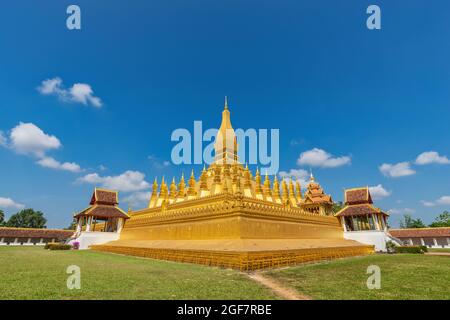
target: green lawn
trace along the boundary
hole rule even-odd
[[[437,252],[450,253],[450,248],[428,248],[428,251],[431,252]]]
[[[315,299],[450,299],[450,257],[402,254],[396,255],[374,255],[363,257],[351,258],[270,271],[266,274],[271,276],[305,294]],[[369,265],[376,265],[380,267],[381,273],[381,289],[368,290],[366,283],[367,279],[370,275],[366,274]]]
[[[45,250],[41,247],[14,247],[0,247],[0,299],[271,299],[275,298],[271,292],[252,281],[245,276],[235,271],[197,265],[176,263],[88,251],[51,251]],[[81,270],[81,290],[69,290],[66,285],[67,277],[66,270],[69,265],[78,265]]]

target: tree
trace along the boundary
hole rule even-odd
[[[77,220],[75,219],[73,219],[70,225],[66,228],[63,229],[65,230],[76,230],[77,222]]]
[[[342,209],[343,207],[344,209],[344,203],[343,205],[342,201],[337,202],[333,203],[333,205],[332,209],[334,213],[336,213]]]
[[[419,217],[419,219],[414,219],[410,216],[412,215],[405,214],[403,217],[402,221],[400,221],[400,228],[425,228],[426,226]]]
[[[437,217],[434,222],[430,224],[430,227],[450,227],[450,212],[446,211],[445,211]]]
[[[4,221],[5,216],[4,212],[0,209],[0,227],[4,225],[5,222]]]
[[[42,212],[38,211],[34,211],[33,209],[24,209],[13,215],[10,218],[6,224],[6,226],[10,227],[31,228],[46,228],[46,224],[47,220],[44,216]]]

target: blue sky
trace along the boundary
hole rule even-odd
[[[44,1],[18,0],[2,4],[0,12],[0,129],[0,206],[8,216],[24,206],[44,211],[50,227],[66,227],[73,212],[87,206],[94,185],[120,186],[121,207],[128,208],[125,199],[132,199],[133,208],[139,207],[155,176],[178,177],[190,168],[168,164],[173,143],[169,138],[175,128],[192,129],[194,120],[202,120],[205,128],[219,127],[224,95],[228,95],[234,128],[280,128],[280,171],[311,169],[324,188],[336,200],[342,200],[344,187],[379,186],[377,205],[392,212],[390,224],[395,226],[404,212],[430,223],[438,213],[450,208],[449,120],[450,114],[450,50],[448,1],[284,1],[153,1],[136,0],[128,2],[110,0]],[[71,31],[66,28],[66,7],[71,4],[79,4],[82,14],[82,29]],[[379,4],[382,14],[382,30],[366,29],[366,7],[371,4]],[[42,81],[59,78],[61,82],[47,82],[47,93]]]

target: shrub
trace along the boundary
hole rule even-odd
[[[81,244],[77,241],[73,242],[72,245],[74,250],[78,250],[80,245]]]
[[[386,242],[386,248],[388,253],[395,253],[395,250],[397,246],[393,241],[390,240]]]
[[[47,244],[46,242],[44,249],[51,249],[49,248],[55,245],[58,245],[58,243],[52,242],[48,242]]]
[[[398,253],[406,253],[419,254],[423,254],[423,253],[428,251],[426,247],[424,246],[399,246],[395,248],[395,252]]]
[[[68,250],[72,249],[72,246],[68,244],[58,243],[48,243],[45,245],[45,249],[54,250]]]

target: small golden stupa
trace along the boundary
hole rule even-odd
[[[287,182],[284,178],[280,182],[275,175],[272,183],[268,175],[263,178],[257,169],[254,176],[247,166],[240,163],[237,154],[238,149],[237,140],[231,123],[228,105],[225,99],[222,121],[215,143],[215,161],[208,168],[204,167],[197,180],[193,171],[187,181],[182,174],[178,183],[173,179],[169,185],[163,177],[158,191],[158,183],[155,178],[148,208],[129,212],[130,218],[123,228],[119,240],[90,247],[97,250],[160,259],[203,264],[246,270],[284,266],[304,262],[367,254],[374,252],[373,246],[363,245],[355,241],[343,239],[343,230],[337,218],[333,216],[332,207],[333,202],[312,176],[303,197],[300,184],[291,180]]]

